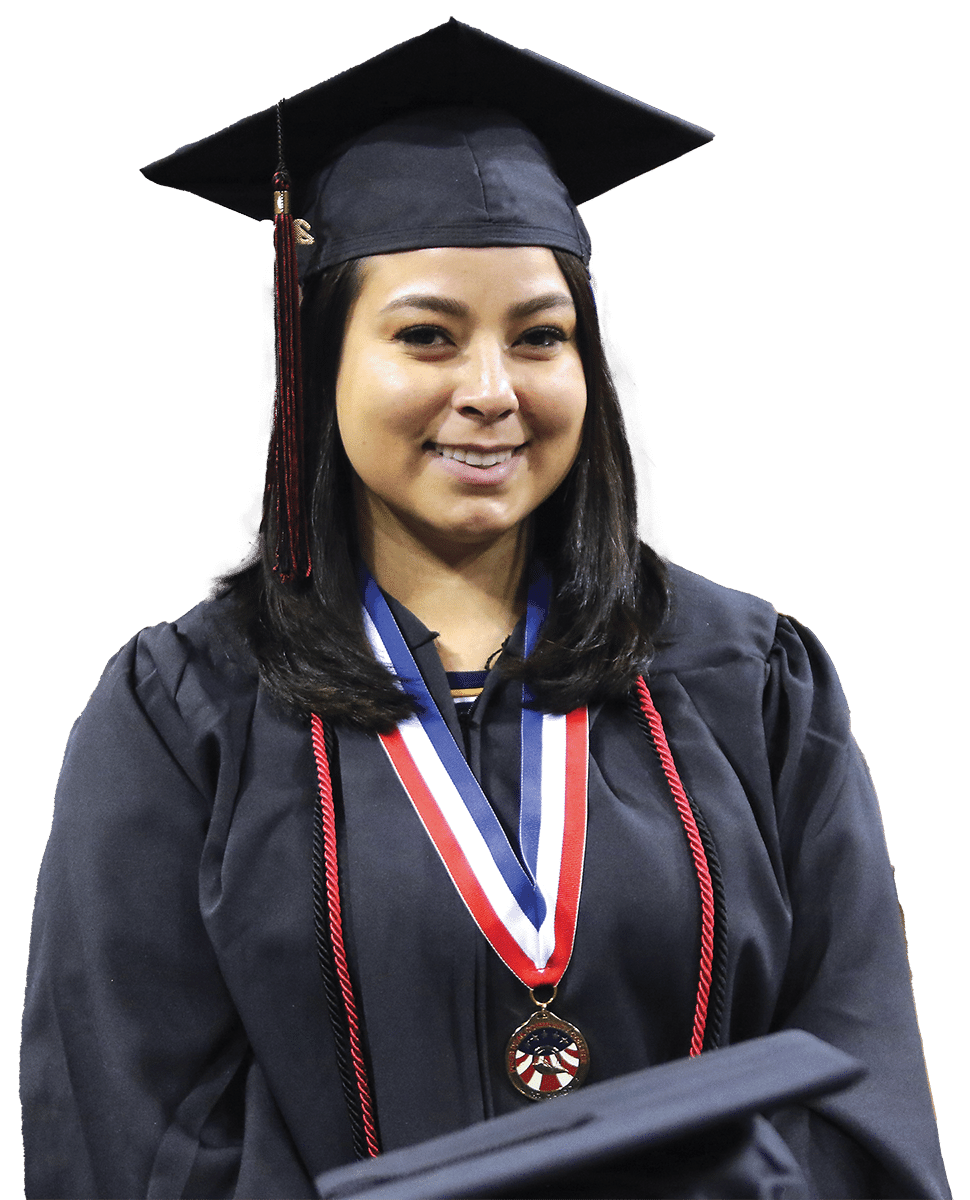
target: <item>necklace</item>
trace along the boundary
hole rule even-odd
[[[572,953],[579,907],[586,834],[586,799],[588,768],[588,719],[585,707],[564,715],[542,713],[531,707],[529,690],[523,686],[521,729],[520,863],[496,816],[437,707],[379,588],[368,574],[363,587],[364,624],[374,653],[397,677],[403,689],[418,702],[419,712],[379,740],[470,914],[493,948],[528,990],[537,1010],[512,1034],[506,1052],[506,1069],[511,1082],[521,1093],[535,1099],[564,1094],[580,1085],[589,1066],[589,1049],[580,1031],[548,1010]],[[526,615],[525,654],[535,645],[548,605],[548,578],[538,574],[530,587]],[[546,1000],[536,997],[540,987],[552,992]]]

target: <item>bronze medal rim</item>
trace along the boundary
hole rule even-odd
[[[577,1089],[584,1081],[588,1071],[590,1058],[588,1045],[583,1035],[577,1027],[548,1011],[538,1011],[514,1031],[509,1040],[506,1050],[506,1071],[511,1083],[523,1095],[532,1100],[544,1100],[562,1096]],[[569,1083],[553,1092],[540,1092],[525,1084],[514,1068],[514,1054],[523,1039],[535,1028],[555,1028],[567,1034],[575,1043],[580,1059],[575,1076]]]

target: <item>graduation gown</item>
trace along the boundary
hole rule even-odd
[[[225,605],[217,600],[136,636],[111,662],[69,741],[39,886],[28,980],[22,1077],[29,1197],[312,1197],[312,1177],[355,1157],[314,937],[311,857],[318,791],[307,720],[280,712],[227,627]],[[723,877],[728,932],[722,1041],[736,1042],[788,1027],[806,1029],[865,1062],[869,1075],[840,1095],[776,1115],[774,1121],[819,1197],[947,1197],[928,1091],[897,903],[876,802],[832,665],[811,634],[760,601],[672,567],[672,607],[647,678],[686,789],[710,826]],[[488,946],[461,901],[375,736],[338,728],[335,762],[345,932],[384,1149],[408,1145],[526,1105],[503,1074],[506,1039],[533,1009],[524,988]],[[590,711],[589,818],[584,882],[574,950],[554,1007],[589,1041],[591,1083],[688,1054],[701,937],[698,886],[685,835],[652,747],[627,704],[606,704]],[[521,690],[493,673],[466,729],[460,730],[431,633],[399,605],[393,608],[427,683],[516,846]]]

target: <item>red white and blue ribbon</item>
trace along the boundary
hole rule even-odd
[[[520,864],[495,814],[430,693],[376,581],[367,575],[364,581],[364,616],[368,637],[377,658],[396,674],[404,690],[418,702],[420,712],[380,737],[387,755],[458,891],[479,928],[508,967],[529,988],[558,983],[571,957],[580,898],[586,835],[588,763],[588,719],[585,707],[564,715],[543,713],[529,706],[529,692],[523,687],[521,753]],[[525,654],[534,647],[548,604],[548,579],[539,576],[530,587],[526,618]]]

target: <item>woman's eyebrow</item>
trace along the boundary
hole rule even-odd
[[[469,315],[470,310],[468,306],[458,300],[434,294],[414,293],[401,296],[387,304],[381,311],[388,312],[403,308],[417,308],[461,318]]]
[[[558,292],[550,292],[525,301],[516,303],[509,308],[509,315],[512,319],[527,317],[546,310],[561,308],[573,308],[573,302],[571,297],[568,293]]]
[[[464,319],[470,314],[469,306],[458,300],[444,296],[426,293],[410,293],[397,298],[385,306],[381,311],[388,312],[403,308],[416,308]],[[570,294],[556,291],[543,294],[511,305],[507,315],[514,320],[533,315],[538,312],[559,308],[573,308],[573,303]]]

